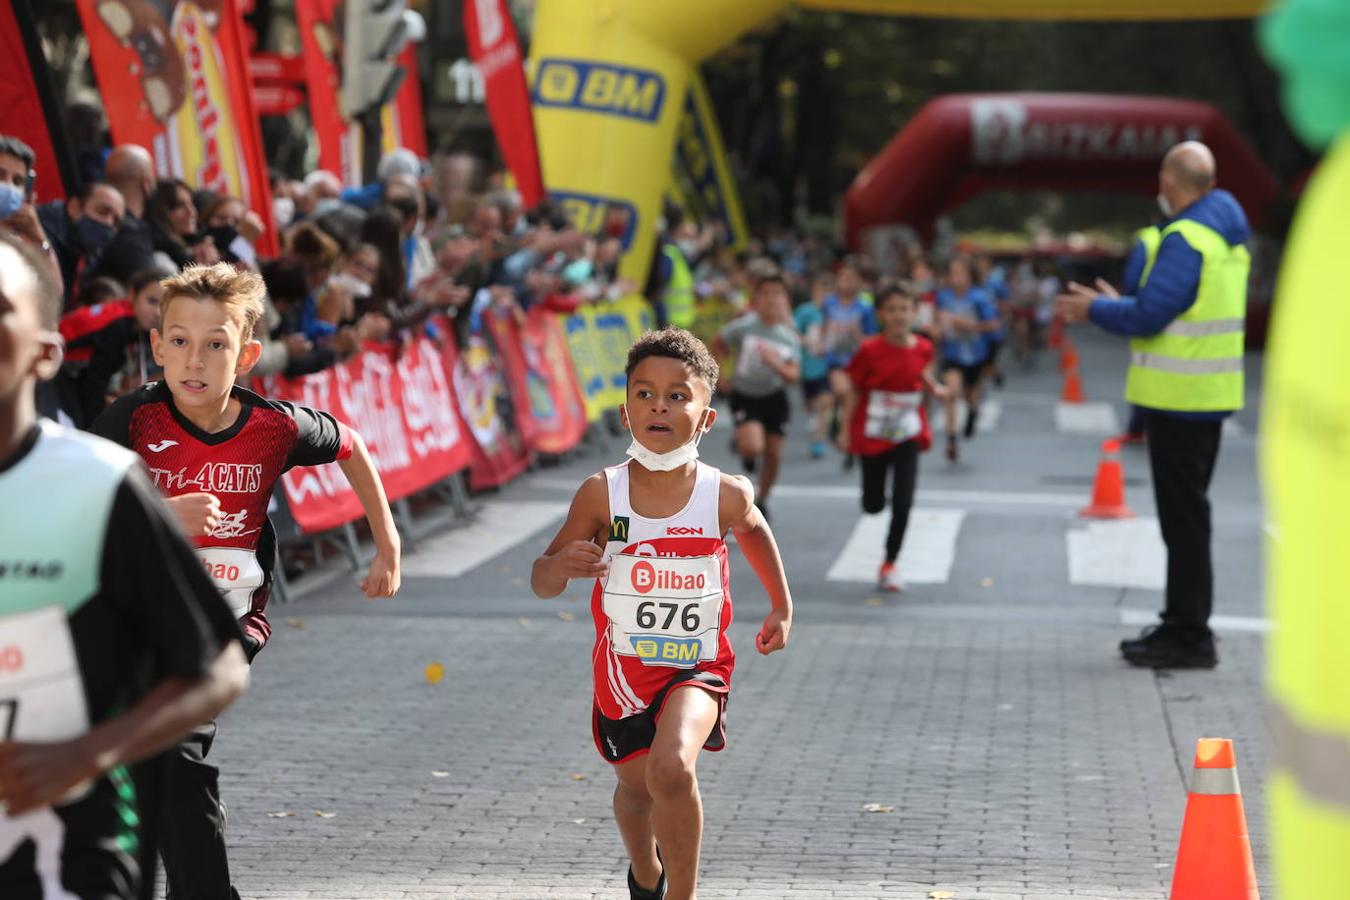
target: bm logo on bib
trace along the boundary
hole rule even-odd
[[[652,638],[634,638],[632,643],[637,656],[644,661],[655,661],[681,668],[688,668],[697,664],[702,648],[702,644],[699,638],[675,638],[660,636]]]
[[[662,110],[666,93],[664,79],[656,72],[620,66],[575,60],[545,59],[540,62],[535,79],[533,100],[537,105],[569,108],[649,122],[658,121]]]

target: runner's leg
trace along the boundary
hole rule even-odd
[[[828,438],[828,433],[834,407],[834,395],[828,390],[824,390],[812,400],[812,407],[815,416],[813,442],[825,442]]]
[[[762,504],[767,503],[770,492],[779,474],[785,437],[781,434],[768,434],[765,439],[765,445],[758,501]]]
[[[698,755],[716,723],[720,712],[720,699],[700,687],[685,685],[672,690],[661,713],[652,747],[646,762],[647,788],[653,800],[651,822],[666,868],[668,889],[667,900],[691,900],[695,898],[703,824],[703,810],[695,771]]]
[[[165,753],[165,788],[161,820],[160,847],[170,896],[175,900],[230,900],[239,896],[231,886],[224,834],[224,824],[218,786],[219,769],[206,760],[216,735],[216,722],[208,722],[192,731],[182,742]]]
[[[946,370],[942,376],[944,385],[947,389],[947,396],[944,400],[947,427],[946,431],[949,437],[957,434],[957,399],[963,392],[963,378],[960,369],[954,367]]]
[[[765,431],[762,423],[753,419],[748,419],[737,425],[735,433],[736,453],[744,461],[748,461],[746,468],[751,471],[765,451]]]
[[[912,505],[917,476],[919,447],[917,440],[908,440],[895,447],[886,457],[888,461],[893,461],[894,473],[892,492],[892,517],[888,531],[885,561],[893,563],[898,558],[905,534]]]
[[[652,798],[647,788],[647,755],[614,766],[618,778],[613,801],[615,819],[630,860],[634,877],[640,887],[646,890],[655,889],[663,868],[656,854],[656,845],[652,827]]]

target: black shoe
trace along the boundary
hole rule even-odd
[[[974,437],[979,411],[978,406],[969,406],[963,433],[964,437],[968,440]]]
[[[643,889],[636,883],[631,866],[628,872],[627,880],[630,893],[630,900],[663,900],[667,892],[667,884],[663,861],[658,848],[657,853],[658,861],[662,861],[662,870],[657,883],[651,890]]]
[[[1214,640],[1210,638],[1181,642],[1168,640],[1156,642],[1134,649],[1121,651],[1125,660],[1133,666],[1158,669],[1213,669],[1218,661]]]
[[[754,474],[756,467],[756,461],[754,457],[742,457],[741,461],[745,472],[748,474]]]
[[[765,501],[756,498],[755,505],[760,511],[767,525],[770,521],[770,515]]]
[[[1138,652],[1162,643],[1177,641],[1176,630],[1164,624],[1146,626],[1137,637],[1120,640],[1119,647],[1122,654],[1129,652]]]
[[[947,441],[945,455],[949,462],[954,463],[958,461],[959,457],[959,447],[957,439],[955,435],[949,434],[947,437]]]

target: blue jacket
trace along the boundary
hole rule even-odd
[[[1147,262],[1147,249],[1143,241],[1136,239],[1133,243],[1125,262],[1122,277],[1121,289],[1124,294],[1133,295],[1138,292],[1140,280]]]
[[[1158,334],[1193,305],[1196,299],[1202,267],[1202,255],[1190,246],[1180,234],[1173,233],[1166,236],[1159,247],[1155,262],[1143,287],[1137,288],[1138,275],[1133,272],[1130,263],[1136,254],[1133,249],[1126,268],[1125,281],[1127,287],[1136,286],[1135,294],[1114,300],[1102,295],[1095,299],[1088,310],[1090,320],[1108,332],[1134,337],[1146,337]],[[1214,190],[1184,209],[1177,217],[1160,227],[1164,229],[1176,219],[1189,219],[1215,230],[1233,246],[1243,244],[1252,236],[1243,208],[1226,190]],[[1184,414],[1185,418],[1208,419],[1224,417],[1225,413]],[[1140,265],[1142,271],[1142,245],[1136,244]]]

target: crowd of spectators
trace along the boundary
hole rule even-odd
[[[72,197],[34,206],[28,185],[35,155],[22,141],[0,135],[0,223],[46,251],[66,297],[62,327],[70,352],[61,375],[43,397],[78,425],[86,425],[110,399],[158,375],[147,335],[157,323],[157,281],[191,264],[224,261],[260,272],[268,288],[265,320],[255,336],[264,348],[253,374],[297,376],[325,369],[357,353],[367,341],[401,341],[420,328],[439,339],[435,322],[449,321],[459,342],[480,327],[480,313],[489,307],[517,314],[542,303],[554,311],[640,292],[651,300],[659,322],[692,326],[694,316],[714,309],[713,323],[723,322],[745,310],[757,271],[779,271],[798,305],[834,291],[833,273],[847,267],[866,287],[897,278],[929,306],[938,286],[933,267],[918,245],[908,246],[888,272],[875,272],[865,259],[847,259],[830,241],[780,228],[735,245],[721,224],[701,224],[672,206],[665,210],[647,284],[633,284],[620,275],[619,263],[631,225],[621,210],[610,210],[594,233],[578,230],[550,201],[526,211],[517,193],[482,173],[479,164],[465,156],[438,157],[430,163],[403,149],[381,158],[374,183],[346,188],[332,173],[317,169],[302,180],[273,176],[273,237],[260,217],[239,198],[193,188],[179,179],[156,177],[151,155],[142,146],[120,145],[81,165],[86,180]],[[1015,334],[1031,340],[1049,294],[1048,271],[1017,268],[1007,300]],[[679,291],[690,296],[682,314],[675,306]]]

